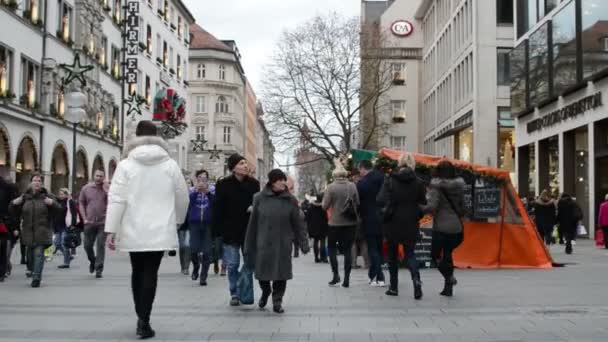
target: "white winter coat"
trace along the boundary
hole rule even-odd
[[[108,197],[108,204],[105,228],[105,233],[116,233],[117,248],[122,251],[160,251],[173,250],[178,247],[177,228],[185,219],[189,200],[187,186],[179,165],[169,156],[167,143],[159,137],[138,137],[129,143],[125,151],[127,158],[122,160],[118,165],[111,182]]]

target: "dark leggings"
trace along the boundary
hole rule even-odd
[[[130,255],[132,270],[132,286],[135,310],[139,319],[147,323],[149,322],[153,304],[156,292],[158,276],[158,272],[164,252],[162,251],[155,251],[153,252],[131,252]]]
[[[328,237],[328,249],[332,271],[334,275],[339,275],[338,266],[337,253],[339,244],[344,254],[344,265],[345,281],[348,281],[351,272],[352,264],[352,259],[351,250],[355,237],[355,226],[330,226]]]
[[[453,276],[454,270],[453,258],[452,253],[462,242],[464,237],[463,233],[449,234],[436,231],[433,231],[432,236],[432,241],[431,252],[432,258],[436,261],[438,269],[445,279],[448,280]]]

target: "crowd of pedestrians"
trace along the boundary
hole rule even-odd
[[[283,300],[289,280],[293,278],[292,258],[312,249],[315,264],[330,264],[329,286],[351,287],[351,274],[359,255],[364,258],[370,287],[386,288],[385,295],[399,296],[399,269],[404,262],[410,273],[414,298],[419,301],[423,296],[422,282],[415,250],[421,240],[420,219],[427,214],[433,214],[431,255],[444,280],[442,296],[453,297],[456,283],[452,253],[464,241],[464,180],[456,176],[456,168],[448,160],[439,163],[430,182],[424,182],[416,173],[416,163],[412,155],[404,153],[393,170],[386,175],[370,161],[360,161],[353,175],[336,159],[333,180],[322,193],[309,194],[301,205],[293,195],[295,181],[279,169],[271,170],[263,187],[252,175],[246,159],[238,154],[231,155],[226,162],[231,174],[210,185],[208,171],[198,170],[187,184],[177,163],[171,159],[166,141],[158,137],[155,123],[141,120],[136,129],[136,137],[127,146],[110,183],[103,171],[95,171],[93,182],[83,187],[78,195],[71,196],[69,189],[60,189],[56,196],[44,189],[42,175],[32,174],[30,186],[20,195],[14,184],[0,178],[0,282],[12,273],[11,254],[18,241],[24,249],[22,256],[32,288],[41,287],[46,251],[51,246],[64,257],[58,269],[68,269],[84,234],[83,244],[89,264],[89,272],[99,279],[103,277],[106,248],[128,252],[132,269],[131,284],[137,321],[136,334],[141,338],[155,337],[150,321],[158,280],[158,271],[164,255],[179,255],[180,273],[206,287],[211,264],[215,274],[226,275],[230,307],[253,303],[243,287],[243,275],[253,274],[261,290],[258,306],[263,310],[272,299],[272,311],[284,314]],[[557,202],[545,190],[538,199],[528,205],[535,218],[540,234],[549,245],[556,224],[569,254],[582,213],[574,199],[564,193]],[[608,198],[601,208],[598,223],[608,231]],[[388,263],[388,282],[383,271]],[[343,255],[342,270],[339,264],[339,255]]]

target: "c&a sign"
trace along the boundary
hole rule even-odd
[[[126,46],[126,53],[125,78],[127,84],[137,84],[138,57],[139,53],[139,43],[138,39],[139,35],[139,1],[129,1],[127,4],[127,11],[125,24]]]

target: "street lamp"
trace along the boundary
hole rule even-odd
[[[65,120],[73,126],[72,162],[71,183],[71,188],[72,194],[76,189],[76,149],[76,142],[77,126],[87,115],[85,109],[84,109],[87,104],[87,98],[84,93],[77,91],[73,91],[65,94],[65,101],[67,108],[65,116]]]

